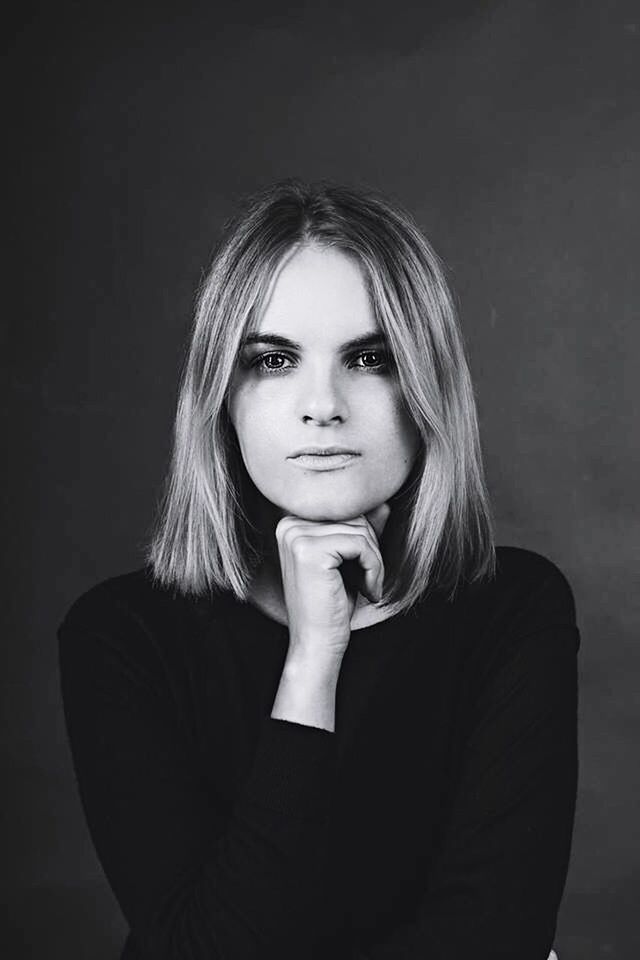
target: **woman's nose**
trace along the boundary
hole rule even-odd
[[[313,371],[299,382],[298,405],[299,415],[303,421],[314,420],[321,422],[330,421],[337,419],[343,420],[347,417],[346,402],[335,371],[326,369]]]

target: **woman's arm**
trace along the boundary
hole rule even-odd
[[[321,728],[331,732],[335,732],[336,690],[341,666],[334,657],[328,658],[322,655],[321,648],[306,647],[301,645],[290,647],[285,662],[270,717]]]
[[[327,729],[273,717],[263,718],[254,759],[231,812],[225,813],[200,778],[191,756],[192,744],[181,725],[183,719],[154,666],[153,641],[133,616],[120,615],[116,624],[110,604],[95,599],[74,609],[59,629],[60,668],[66,721],[83,808],[98,855],[142,957],[188,960],[248,960],[252,958],[305,956],[316,924],[322,925],[316,879],[322,875],[326,848],[326,824],[336,778],[335,738]],[[211,756],[211,783],[216,783],[216,756]]]
[[[365,960],[546,960],[553,945],[557,914],[567,874],[576,798],[577,772],[577,655],[579,640],[571,591],[562,574],[549,564],[552,572],[534,593],[514,635],[507,630],[494,646],[494,656],[476,686],[477,695],[472,705],[462,763],[450,815],[424,895],[411,922],[394,931],[384,942],[358,944],[354,958]]]

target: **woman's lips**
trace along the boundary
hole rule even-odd
[[[305,454],[290,458],[294,464],[309,469],[320,471],[330,470],[345,466],[349,463],[356,460],[359,454],[349,453],[327,455],[325,454]]]

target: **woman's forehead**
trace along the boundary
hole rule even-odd
[[[280,264],[272,278],[259,315],[251,326],[251,332],[271,331],[292,339],[298,339],[304,335],[313,340],[336,340],[336,345],[356,336],[374,333],[378,327],[363,270],[356,259],[338,248],[306,245],[289,253]]]

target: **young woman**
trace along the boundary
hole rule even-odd
[[[144,568],[98,583],[73,604],[59,629],[62,686],[68,731],[83,806],[98,855],[131,930],[122,957],[192,960],[415,960],[546,960],[552,947],[569,858],[575,804],[578,633],[571,590],[558,568],[538,553],[494,545],[483,475],[473,392],[452,302],[437,257],[408,215],[377,195],[336,185],[285,181],[252,199],[226,230],[201,293],[178,403],[174,453],[165,496]]]

